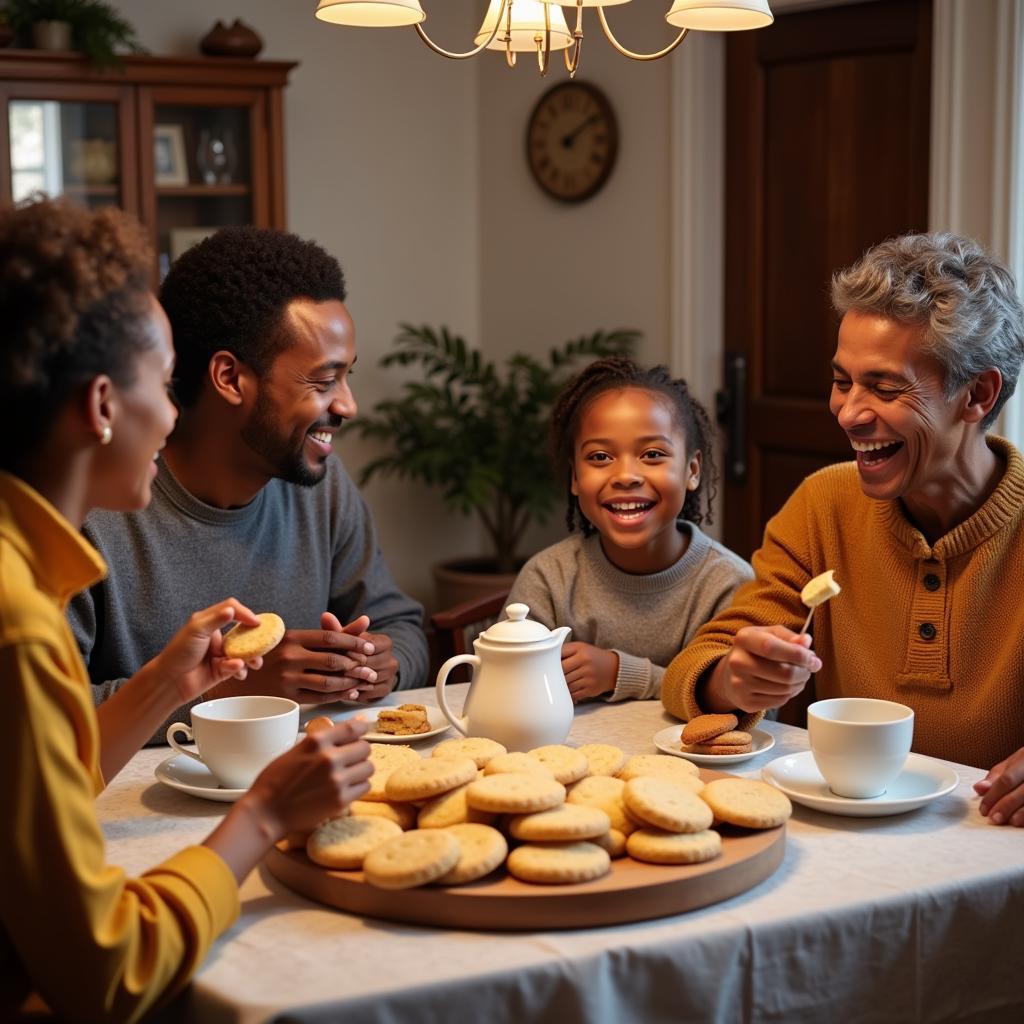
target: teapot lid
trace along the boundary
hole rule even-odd
[[[529,606],[519,603],[512,603],[505,610],[508,618],[495,623],[480,635],[481,639],[504,644],[513,643],[529,643],[547,639],[552,636],[552,632],[541,623],[527,618]]]

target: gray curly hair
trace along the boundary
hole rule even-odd
[[[995,367],[1002,374],[1002,388],[995,405],[980,425],[987,430],[1015,390],[1024,355],[1024,312],[1012,273],[974,240],[949,233],[920,233],[891,238],[867,250],[855,264],[834,274],[831,284],[833,306],[840,315],[852,310],[880,315],[906,323],[925,325],[924,348],[941,362],[945,370],[944,391],[950,400],[978,373]]]

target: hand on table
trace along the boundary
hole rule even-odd
[[[341,627],[338,618],[331,613],[326,612],[321,615],[321,624],[324,629],[342,629],[353,632],[362,640],[372,645],[373,651],[367,654],[365,661],[367,668],[373,671],[375,679],[364,679],[357,677],[353,680],[356,684],[349,692],[343,695],[347,700],[366,703],[382,698],[393,690],[396,684],[399,666],[393,652],[393,645],[390,637],[386,634],[366,632],[370,622],[368,617],[362,616],[347,627]]]
[[[737,709],[750,713],[781,706],[803,689],[811,674],[821,669],[821,661],[811,649],[811,637],[806,634],[800,635],[780,625],[765,627],[753,626],[741,628],[735,636],[731,650],[717,665],[706,687],[703,703],[708,711],[729,711]]]
[[[984,778],[974,784],[974,788],[981,796],[980,813],[996,825],[1008,824],[1018,827],[1024,827],[1024,746],[1009,757],[995,765]]]
[[[234,621],[255,627],[260,621],[252,611],[231,597],[205,609],[195,612],[153,661],[159,674],[174,680],[182,704],[190,702],[215,686],[229,679],[245,680],[249,669],[258,670],[263,662],[259,657],[247,660],[223,657],[223,627]]]
[[[585,698],[596,697],[614,690],[619,666],[618,656],[615,652],[602,649],[584,642],[567,642],[562,646],[561,658],[562,668],[574,704]]]
[[[350,698],[349,694],[355,684],[374,684],[377,675],[368,662],[375,649],[364,633],[370,621],[364,616],[344,627],[331,615],[332,625],[323,625],[326,616],[322,616],[322,630],[287,630],[280,644],[265,656],[260,670],[252,672],[243,687],[233,681],[222,686],[218,692],[224,695],[242,693],[284,696],[304,704],[316,704]]]

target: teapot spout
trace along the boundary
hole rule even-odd
[[[571,633],[572,631],[571,627],[566,626],[562,626],[551,631],[558,638],[558,642],[557,646],[560,648]]]

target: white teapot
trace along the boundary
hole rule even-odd
[[[564,626],[551,631],[541,623],[527,618],[529,607],[516,603],[505,608],[509,619],[495,623],[473,642],[475,654],[462,654],[449,659],[439,669],[436,682],[437,704],[451,724],[463,735],[487,737],[500,743],[510,751],[526,751],[542,745],[563,743],[573,722],[574,708],[561,666],[561,646],[572,630]],[[463,718],[454,715],[446,703],[444,688],[450,671],[459,664],[473,664],[473,676]]]

